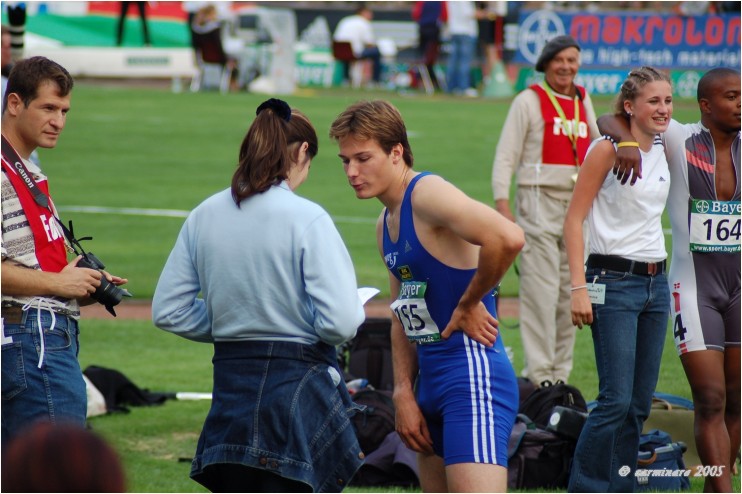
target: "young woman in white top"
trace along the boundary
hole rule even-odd
[[[657,380],[669,314],[670,298],[666,275],[666,252],[661,220],[670,184],[670,176],[659,134],[666,130],[672,115],[672,90],[669,78],[649,66],[632,71],[622,85],[616,104],[616,113],[628,119],[636,142],[621,144],[639,146],[644,162],[644,180],[633,187],[623,187],[611,171],[615,161],[616,147],[610,140],[600,139],[593,142],[583,163],[565,219],[564,230],[572,283],[572,320],[576,326],[591,325],[599,382],[597,406],[590,414],[577,444],[569,485],[569,492],[630,492],[634,490],[636,460],[643,422],[648,415]],[[583,222],[587,217],[590,231],[589,254],[585,269],[584,259]]]

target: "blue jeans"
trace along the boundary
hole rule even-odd
[[[56,313],[54,327],[51,331],[52,313],[42,309],[38,318],[35,307],[25,312],[19,324],[4,324],[1,361],[2,373],[2,406],[0,413],[2,420],[2,440],[4,444],[24,427],[37,420],[45,420],[55,422],[70,421],[84,426],[86,420],[87,402],[86,387],[78,360],[78,324],[76,320]],[[39,369],[41,346],[39,323],[43,329],[44,343],[43,362]]]
[[[366,47],[359,58],[364,59],[370,59],[372,62],[372,78],[374,82],[379,83],[381,79],[381,55],[378,47]]]
[[[378,47],[366,47],[358,58],[371,60],[372,64],[372,79],[375,83],[379,83],[381,79],[381,54]],[[345,80],[350,81],[350,62],[343,62],[343,72]]]
[[[447,87],[449,92],[462,92],[470,87],[470,72],[476,46],[476,37],[465,35],[452,35],[450,44],[451,48],[451,52],[448,59],[447,80]]]
[[[595,268],[586,270],[586,278],[589,285],[597,275],[596,283],[606,285],[605,304],[593,304],[593,318],[592,331],[599,383],[597,406],[590,413],[577,444],[568,488],[569,492],[633,492],[639,440],[643,424],[651,409],[652,397],[657,382],[669,316],[670,298],[666,275],[646,276]]]

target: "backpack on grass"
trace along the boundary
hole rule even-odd
[[[391,351],[391,318],[367,318],[359,328],[356,336],[342,347],[340,354],[347,357],[347,365],[346,382],[358,378],[366,379],[373,388],[381,390],[393,390],[393,375]],[[342,369],[346,368],[344,360],[341,356],[340,365]]]
[[[550,490],[559,489],[566,489],[569,480],[571,464],[576,442],[538,427],[526,416],[519,413],[509,439],[508,456],[508,488],[529,490],[540,489]]]
[[[565,383],[560,380],[553,384],[549,381],[542,382],[540,387],[535,390],[524,400],[519,409],[519,413],[525,415],[539,427],[545,429],[548,424],[553,411],[556,406],[560,406],[580,411],[581,412],[587,412],[587,408],[585,400],[580,391],[575,387]]]
[[[379,447],[388,434],[395,431],[395,410],[391,391],[363,388],[352,395],[353,401],[357,404],[366,406],[365,410],[355,413],[351,419],[360,446],[365,455],[369,455]]]
[[[348,373],[360,378],[366,378],[371,386],[378,390],[393,390],[393,376],[391,350],[391,320],[387,318],[368,318],[359,328],[357,335],[351,342],[349,350],[348,365]]]

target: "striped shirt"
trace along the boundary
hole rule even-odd
[[[4,172],[0,174],[2,201],[0,209],[2,213],[2,241],[0,245],[0,251],[3,262],[10,260],[15,263],[32,269],[41,270],[40,265],[35,253],[35,245],[32,231],[27,218],[22,208],[20,200],[12,184]],[[18,296],[1,293],[2,306],[24,306],[28,304],[32,307],[40,306],[78,319],[80,315],[79,305],[76,299],[68,299],[60,297],[28,296]],[[24,159],[24,164],[37,182],[47,180],[37,165],[30,161]]]

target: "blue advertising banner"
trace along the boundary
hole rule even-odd
[[[613,95],[617,94],[627,74],[626,70],[609,69],[605,70],[597,69],[580,69],[575,79],[575,83],[586,88],[587,92],[592,95]],[[515,90],[520,91],[534,84],[540,83],[544,78],[544,74],[537,72],[532,68],[527,67],[520,70],[518,76],[515,86]]]
[[[563,13],[547,10],[521,11],[517,37],[517,51],[513,62],[534,65],[545,43],[557,35],[568,34],[574,37],[581,46],[582,67],[628,68],[646,65],[667,69],[709,69],[715,67],[727,67],[735,69],[740,68],[740,17],[733,15],[714,15],[684,16],[637,12]]]
[[[587,69],[581,68],[575,80],[577,84],[585,87],[590,95],[614,95],[618,94],[620,87],[627,75],[628,70],[608,69]],[[698,83],[705,71],[688,69],[670,70],[669,74],[673,84],[673,95],[680,98],[695,99]],[[515,87],[515,91],[521,91],[531,85],[542,82],[545,74],[536,72],[532,67],[522,67],[519,72]]]

